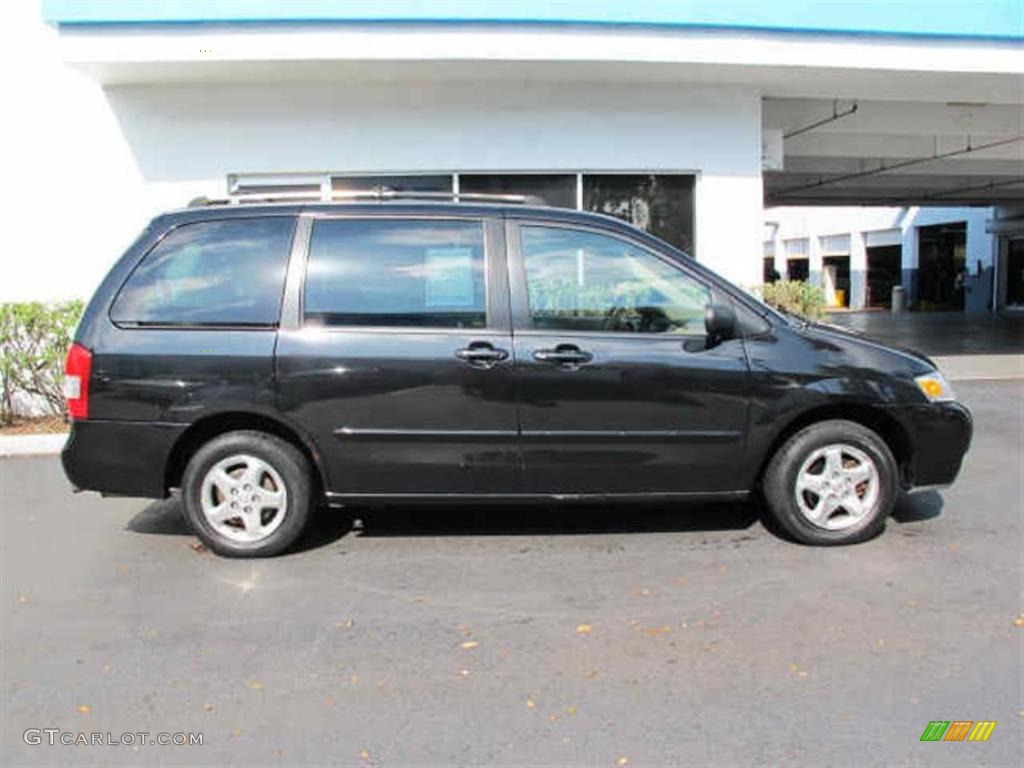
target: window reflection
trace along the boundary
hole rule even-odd
[[[459,180],[460,192],[475,193],[525,195],[537,197],[549,206],[575,209],[577,205],[576,194],[576,174],[460,174]]]
[[[121,290],[111,310],[111,317],[117,322],[161,324],[272,324],[277,322],[283,284],[285,262],[294,227],[294,217],[239,218],[186,224],[174,229],[149,252]]]
[[[679,174],[584,174],[583,179],[583,209],[612,215],[648,232],[693,256],[693,210],[694,176]]]
[[[371,175],[339,176],[331,177],[332,189],[336,191],[371,191],[377,188],[384,188],[399,192],[452,192],[452,178],[450,174],[421,175],[410,174],[408,175]]]
[[[526,226],[521,229],[531,317],[535,328],[586,331],[702,334],[704,330],[704,310],[710,302],[710,293],[707,287],[652,254],[618,238],[567,228]]]
[[[359,220],[336,220],[317,221],[311,239],[305,290],[305,316],[308,324],[333,325],[477,328],[486,326],[486,306],[482,225],[479,221]]]

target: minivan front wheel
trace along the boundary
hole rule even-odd
[[[195,533],[209,548],[222,555],[241,557],[258,557],[278,554],[288,548],[300,535],[309,517],[313,498],[309,464],[303,455],[292,445],[272,435],[255,431],[235,431],[216,437],[201,447],[186,466],[182,486],[185,514]]]
[[[846,544],[866,540],[880,532],[895,503],[899,490],[897,465],[888,447],[879,435],[858,423],[842,420],[830,420],[813,424],[796,433],[781,446],[768,464],[762,482],[763,495],[772,516],[786,534],[803,543],[822,545]]]

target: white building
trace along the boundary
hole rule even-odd
[[[47,0],[9,5],[0,37],[5,82],[4,203],[13,220],[0,288],[0,300],[84,297],[150,216],[201,195],[222,196],[229,185],[299,184],[319,189],[375,185],[460,191],[508,189],[543,194],[551,203],[597,209],[625,216],[674,242],[738,283],[752,287],[762,281],[764,204],[1014,205],[1024,202],[1023,23],[1017,1],[945,2],[923,14],[914,2],[807,3],[722,4],[594,0],[588,3],[452,0],[442,3],[297,0],[132,3],[125,0]],[[813,268],[837,243],[819,235],[850,235],[847,227],[808,238],[808,264]],[[847,246],[853,276],[875,237],[861,228]],[[906,236],[905,217],[880,222],[879,230]],[[773,247],[792,239],[781,214]],[[984,261],[990,271],[1000,252],[994,246]]]
[[[823,287],[829,307],[859,309],[890,306],[892,287],[902,285],[917,308],[959,310],[975,314],[997,309],[1024,309],[1019,270],[1024,269],[1024,260],[1006,249],[1024,247],[1024,239],[1001,237],[993,233],[998,210],[984,207],[779,207],[765,209],[764,251],[764,282],[781,277],[809,280]],[[1006,266],[1017,264],[1016,285],[1009,284]],[[1000,275],[993,268],[998,262],[1005,265]]]

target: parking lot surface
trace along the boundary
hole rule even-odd
[[[2,637],[0,764],[11,765],[573,765],[1019,765],[1024,757],[1024,629],[1021,625],[1024,533],[1024,393],[1021,381],[957,383],[976,420],[975,442],[959,481],[952,489],[904,497],[882,537],[855,547],[816,549],[785,542],[763,528],[754,505],[677,507],[509,507],[365,511],[323,512],[297,552],[267,561],[231,561],[202,550],[182,524],[177,503],[72,495],[55,457],[0,461],[0,529]],[[25,744],[30,727],[76,733],[203,733],[202,746]],[[987,743],[919,742],[930,720],[994,720],[998,723]]]

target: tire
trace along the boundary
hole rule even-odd
[[[856,543],[872,538],[881,532],[899,494],[899,477],[897,464],[885,441],[875,432],[857,423],[843,420],[829,420],[810,425],[790,437],[771,458],[762,478],[762,494],[769,513],[784,534],[801,543],[824,546]]]
[[[197,537],[209,548],[220,555],[245,558],[274,556],[288,549],[301,534],[309,518],[314,501],[311,467],[305,457],[297,448],[276,436],[256,431],[234,431],[219,436],[204,444],[190,460],[183,475],[182,488],[185,515]]]

